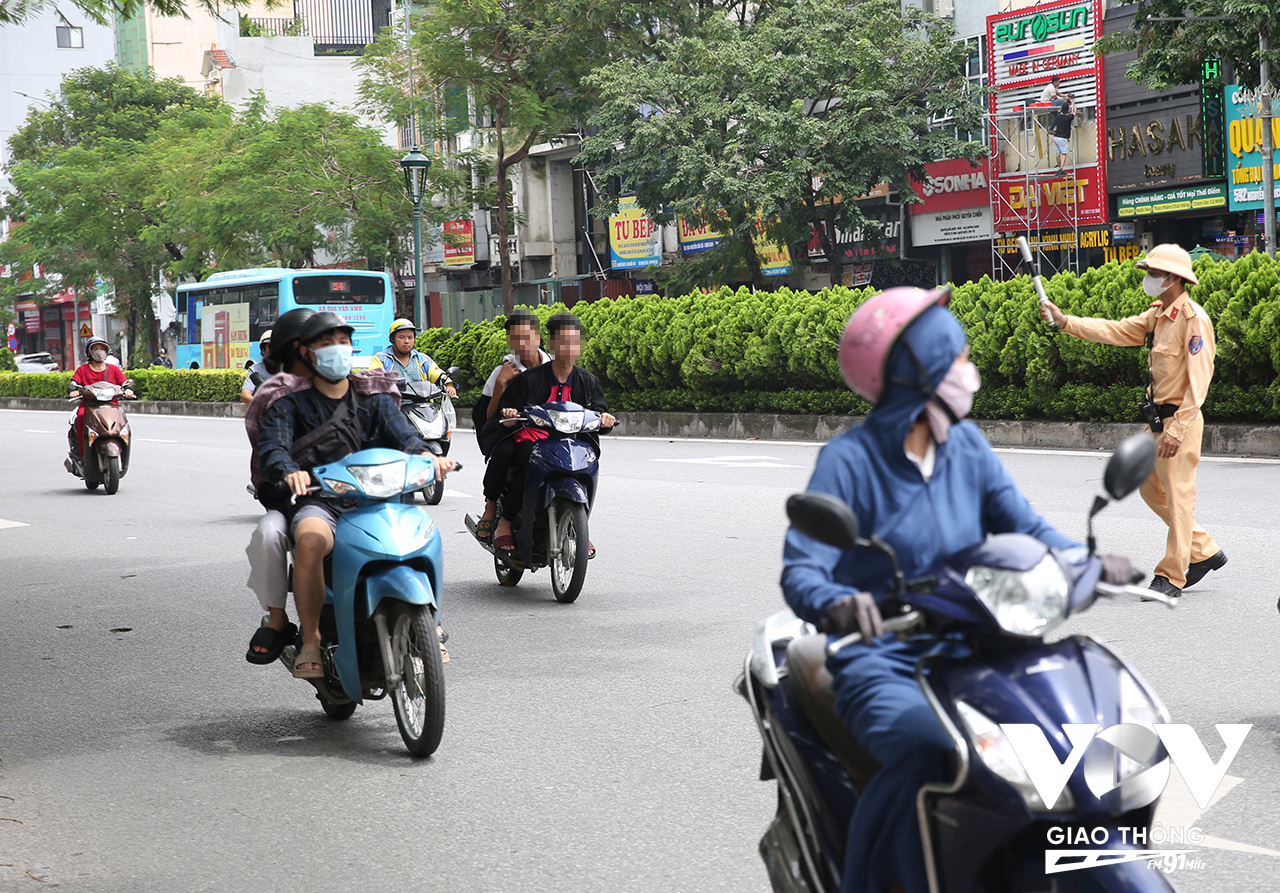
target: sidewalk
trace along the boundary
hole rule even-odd
[[[810,441],[826,441],[861,420],[857,417],[771,414],[763,413],[619,412],[614,436],[633,436]],[[1049,449],[1108,450],[1129,435],[1146,430],[1142,424],[1036,421],[977,421],[993,446]],[[1280,426],[1237,424],[1206,424],[1202,450],[1205,455],[1280,457]],[[246,405],[239,403],[137,401],[126,404],[130,414],[181,415],[207,417],[244,417]],[[0,408],[68,412],[71,404],[64,399],[0,397]],[[471,429],[470,412],[458,412],[458,428]]]

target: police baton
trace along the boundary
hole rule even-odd
[[[1019,236],[1016,241],[1023,260],[1031,269],[1035,289],[1041,306],[1046,306],[1050,302],[1045,292],[1040,275],[1038,264],[1034,262],[1028,242],[1025,237]]]

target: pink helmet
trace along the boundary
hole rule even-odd
[[[931,290],[909,287],[890,288],[865,301],[851,316],[842,335],[839,352],[839,364],[844,381],[850,389],[874,405],[884,390],[886,360],[899,335],[929,307],[947,305],[952,288],[947,285]]]

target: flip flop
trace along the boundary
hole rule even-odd
[[[292,623],[287,623],[284,629],[278,631],[266,626],[262,626],[254,633],[245,656],[248,662],[259,665],[267,665],[277,660],[282,652],[283,648],[295,639],[297,634],[297,627]],[[267,648],[267,652],[257,652],[253,650],[255,646]]]
[[[323,678],[325,675],[321,653],[319,649],[311,647],[305,647],[299,651],[294,663],[293,676],[297,678],[306,679]],[[298,669],[304,664],[309,663],[318,664],[321,668],[308,670]]]
[[[505,534],[495,538],[493,544],[495,548],[507,552],[514,552],[516,547],[513,536],[509,534]]]
[[[493,541],[493,532],[496,527],[497,519],[482,519],[476,522],[475,536],[480,542],[488,544]]]

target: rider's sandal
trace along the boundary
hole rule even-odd
[[[297,627],[292,623],[287,623],[283,630],[278,631],[267,626],[262,626],[254,633],[246,653],[246,660],[252,664],[267,665],[277,660],[282,652],[284,647],[295,640],[297,633]],[[267,648],[266,652],[254,652],[255,647]]]
[[[505,552],[515,552],[515,546],[514,538],[509,534],[506,534],[496,537],[493,543],[495,548]]]
[[[493,533],[497,523],[497,519],[482,519],[476,522],[475,536],[480,542],[488,544],[493,541]]]
[[[596,558],[596,549],[593,543],[589,541],[588,560]]]
[[[325,674],[320,649],[311,647],[304,647],[298,654],[294,662],[293,674],[295,678],[310,679],[323,678]],[[304,664],[317,664],[317,668],[305,670],[299,668]]]

